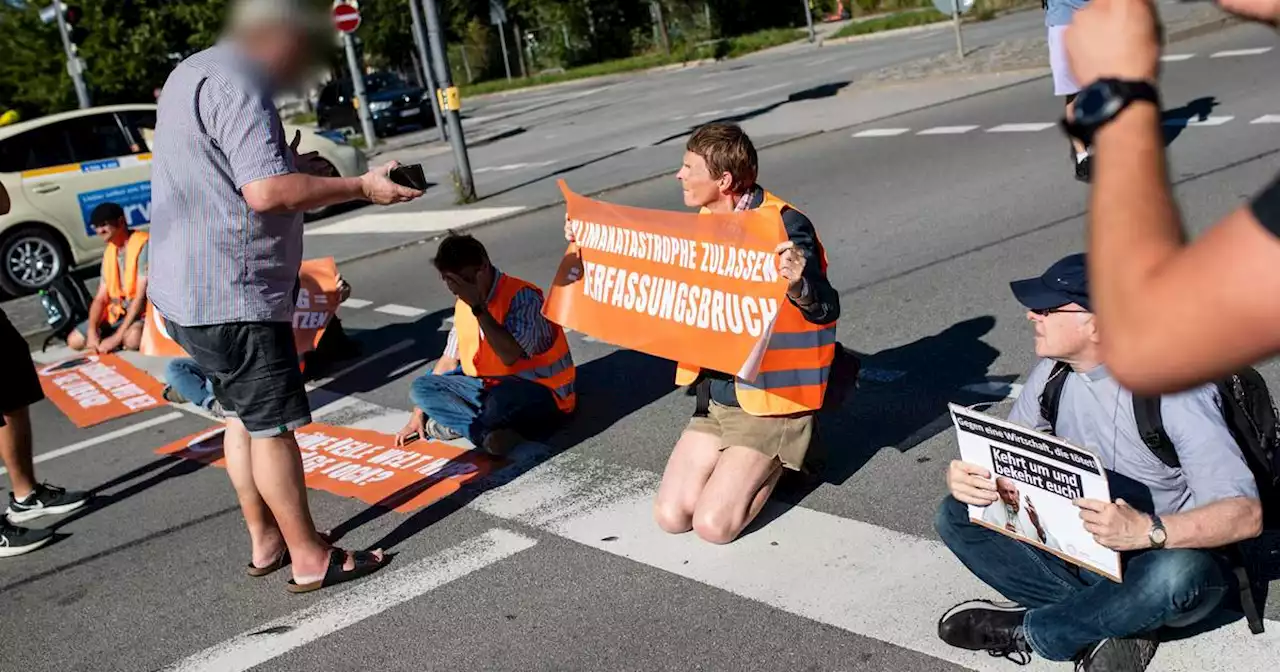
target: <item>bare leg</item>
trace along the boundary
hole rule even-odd
[[[686,430],[675,446],[666,466],[655,504],[655,518],[660,528],[669,533],[676,534],[687,532],[694,528],[694,514],[697,502],[720,457],[720,439],[714,435]]]
[[[779,460],[746,447],[732,446],[723,451],[697,503],[693,519],[693,528],[701,538],[711,543],[724,544],[733,541],[760,511],[771,494],[781,475],[782,466]]]
[[[122,349],[130,351],[136,351],[140,349],[144,325],[140,320],[129,327],[123,338],[122,343]]]
[[[1068,120],[1074,120],[1074,102],[1076,98],[1076,94],[1070,94],[1065,97],[1065,115]],[[1075,154],[1073,156],[1086,152],[1088,148],[1078,139],[1070,136],[1070,141]]]
[[[36,485],[32,453],[32,440],[33,436],[28,406],[4,415],[5,424],[0,429],[0,458],[8,471],[14,497],[20,500],[30,495]]]
[[[285,548],[284,539],[274,516],[255,485],[248,430],[238,418],[228,418],[224,438],[224,452],[228,472],[237,496],[251,538],[252,560],[255,565],[261,567],[271,564]]]

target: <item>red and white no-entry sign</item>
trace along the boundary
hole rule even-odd
[[[351,34],[360,26],[361,19],[358,7],[351,3],[343,2],[339,1],[334,4],[332,11],[332,16],[335,27],[341,32]]]

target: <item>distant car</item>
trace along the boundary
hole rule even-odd
[[[136,104],[78,110],[0,127],[0,181],[13,203],[9,214],[0,216],[0,290],[21,296],[43,288],[64,269],[99,262],[103,246],[87,223],[91,211],[99,204],[110,200],[122,205],[132,227],[150,224],[151,142],[155,132],[156,105]],[[302,131],[301,152],[316,151],[332,168],[335,174],[348,177],[366,173],[368,163],[362,151],[347,145],[339,134],[322,134],[285,125],[286,136],[291,139],[296,129]]]
[[[431,109],[432,99],[430,93],[419,87],[411,86],[392,73],[376,72],[365,76],[365,87],[373,122],[375,134],[380,137],[389,136],[408,126],[427,128],[434,126],[434,116]],[[320,128],[330,130],[350,128],[360,131],[360,124],[351,80],[333,80],[324,86],[317,101],[317,120]]]

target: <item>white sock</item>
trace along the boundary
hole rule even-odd
[[[1090,152],[1087,150],[1083,152],[1076,152],[1076,161],[1078,164],[1090,156]]]

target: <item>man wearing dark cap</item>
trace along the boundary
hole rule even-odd
[[[1101,545],[1121,553],[1125,577],[1121,584],[970,521],[967,505],[988,506],[999,498],[991,473],[981,466],[953,460],[947,478],[950,495],[941,503],[935,523],[939,536],[966,567],[1011,602],[972,600],[953,607],[939,620],[939,637],[953,646],[1026,660],[1034,653],[1050,660],[1076,660],[1084,671],[1143,670],[1155,653],[1157,628],[1190,626],[1214,612],[1232,587],[1230,565],[1214,550],[1260,534],[1261,510],[1255,480],[1223,418],[1215,386],[1204,386],[1158,399],[1165,432],[1173,443],[1180,466],[1168,467],[1140,438],[1132,394],[1113,379],[1101,357],[1101,338],[1090,302],[1084,254],[1057,261],[1042,277],[1015,282],[1010,286],[1034,326],[1036,355],[1042,359],[1031,372],[1008,418],[1013,423],[1053,434],[1097,453],[1107,471],[1113,502],[1082,499],[1075,501],[1086,528]],[[1048,385],[1060,390],[1056,418],[1043,417],[1041,398]]]
[[[95,207],[90,216],[90,225],[98,236],[106,243],[100,275],[101,283],[89,309],[89,318],[68,335],[67,343],[72,349],[106,353],[121,349],[138,350],[141,342],[145,315],[148,271],[149,233],[142,231],[130,231],[124,209],[111,201]]]

